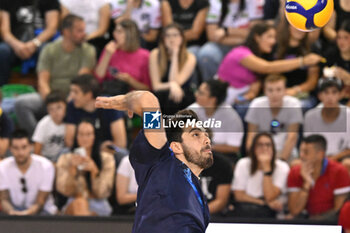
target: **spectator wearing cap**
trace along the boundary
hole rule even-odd
[[[318,97],[321,102],[318,106],[308,111],[305,116],[304,127],[304,136],[307,136],[311,134],[319,134],[325,137],[328,145],[325,155],[330,159],[337,161],[342,161],[345,166],[346,166],[350,172],[350,158],[348,158],[350,154],[350,125],[347,120],[350,119],[350,110],[345,106],[340,104],[341,94],[343,84],[341,80],[336,78],[321,78],[318,83]]]
[[[288,205],[290,213],[293,217],[300,217],[304,210],[308,211],[306,217],[321,220],[327,219],[336,222],[338,213],[345,201],[350,191],[350,179],[349,174],[344,166],[332,160],[329,160],[326,155],[327,141],[323,136],[314,134],[303,139],[300,146],[300,152],[301,164],[292,167],[288,177],[288,190],[289,194],[288,199]]]
[[[331,67],[333,71],[330,76],[333,76],[340,79],[344,82],[345,86],[343,92],[343,98],[347,99],[347,106],[350,106],[350,19],[343,22],[337,32],[336,41],[336,47],[335,45],[331,47],[326,51],[325,56],[327,60],[326,66]]]

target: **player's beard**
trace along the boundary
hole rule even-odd
[[[183,142],[182,144],[183,150],[184,151],[184,155],[187,161],[192,163],[203,169],[206,169],[212,166],[214,161],[213,162],[213,157],[212,152],[208,153],[209,152],[205,152],[205,150],[210,149],[210,146],[208,145],[202,148],[199,153],[194,150],[190,147],[186,146]]]

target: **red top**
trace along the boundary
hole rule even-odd
[[[350,230],[350,201],[347,201],[342,208],[340,212],[339,219],[339,220],[338,224],[342,226],[344,229],[349,230]]]
[[[116,68],[119,72],[123,73],[127,73],[135,79],[140,82],[146,85],[151,89],[151,84],[149,72],[149,51],[141,48],[140,48],[134,52],[129,52],[118,50],[113,54],[109,62],[108,67],[112,67]],[[100,81],[110,80],[114,79],[110,73],[108,68],[105,77],[101,77]],[[105,54],[105,50],[104,49],[99,59],[99,64]]]
[[[311,188],[308,199],[306,209],[310,215],[315,215],[324,213],[330,210],[334,207],[334,195],[347,194],[350,190],[350,178],[348,172],[344,166],[336,162],[331,160],[325,159],[323,165],[322,173],[320,177],[316,180],[314,187]],[[303,180],[300,174],[301,165],[296,166],[292,167],[288,177],[288,192],[296,192],[300,190],[303,184]]]

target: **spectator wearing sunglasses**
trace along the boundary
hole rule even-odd
[[[54,204],[52,196],[50,195],[53,185],[55,172],[53,164],[46,158],[31,153],[32,149],[28,134],[22,130],[16,130],[12,135],[10,142],[10,150],[13,156],[5,159],[0,164],[0,198],[2,210],[5,213],[9,215],[52,215],[57,212],[57,208]]]
[[[248,124],[248,131],[246,147],[248,151],[251,146],[253,139],[258,132],[270,132],[273,136],[277,152],[277,157],[283,160],[289,160],[297,153],[295,147],[298,137],[299,127],[303,120],[301,104],[299,100],[294,97],[286,95],[286,77],[279,75],[269,75],[266,79],[264,88],[265,96],[254,99],[250,105],[245,119]]]

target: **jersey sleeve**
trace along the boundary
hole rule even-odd
[[[290,171],[289,176],[288,174],[287,187],[288,188],[287,191],[290,192],[296,192],[300,190],[303,184],[303,181],[301,176],[300,175],[300,166],[294,166]]]
[[[150,170],[153,165],[160,161],[161,157],[166,156],[171,156],[169,147],[169,143],[167,143],[160,149],[155,148],[150,144],[145,136],[144,132],[142,129],[134,141],[132,146],[130,150],[130,154],[129,157],[131,164],[135,171],[135,176],[139,187],[145,179],[149,170]]]
[[[336,177],[334,180],[334,195],[340,195],[345,194],[350,192],[350,180],[349,173],[345,167],[343,165],[339,164],[339,168],[337,170],[337,174],[334,176]]]

